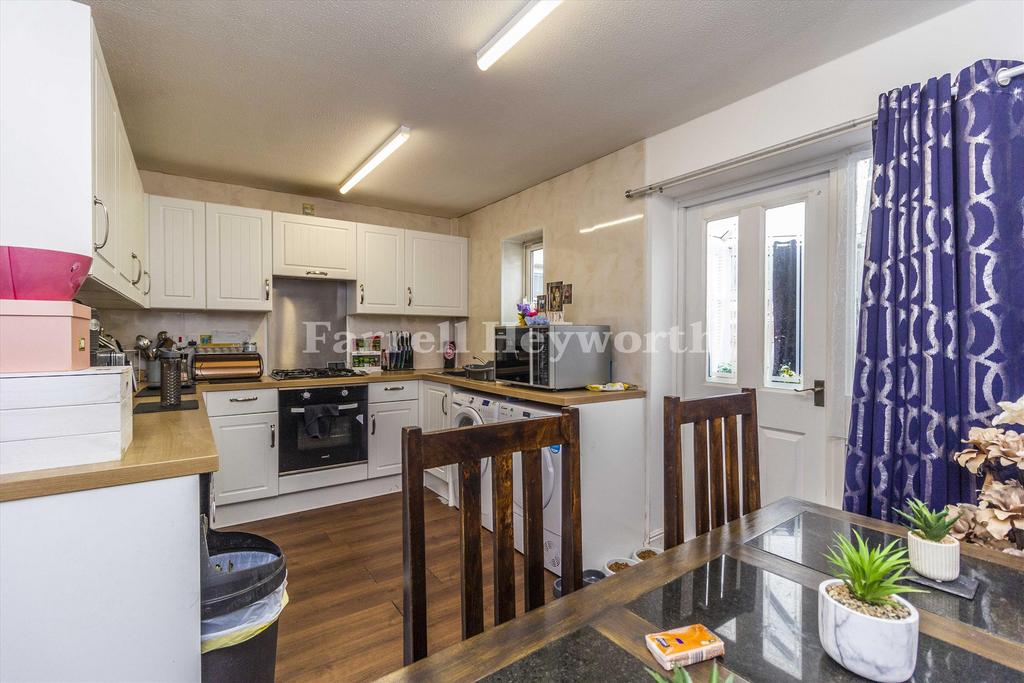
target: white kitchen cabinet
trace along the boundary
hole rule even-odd
[[[148,199],[149,227],[150,306],[155,308],[202,309],[206,308],[206,205],[201,202],[152,195]]]
[[[436,431],[451,428],[451,389],[450,385],[435,382],[423,381],[420,388],[420,425],[424,432]]]
[[[94,206],[92,230],[93,238],[93,262],[89,272],[92,276],[115,290],[122,288],[117,274],[122,266],[120,262],[118,211],[118,157],[119,117],[116,99],[96,34],[93,30],[92,80],[93,84],[93,108],[92,112],[93,128],[93,202]]]
[[[278,412],[260,413],[211,417],[210,422],[218,452],[220,467],[213,477],[216,504],[220,505],[275,496],[278,494],[278,451],[277,444]]]
[[[357,223],[313,216],[287,214],[275,212],[273,216],[273,275],[317,279],[354,280],[357,276]]]
[[[207,203],[206,208],[206,309],[271,311],[272,263],[272,217],[270,211]]]
[[[402,474],[402,427],[413,426],[418,422],[418,400],[413,400],[378,403],[369,405],[370,419],[370,429],[368,443],[368,478]]]
[[[127,296],[138,303],[143,303],[144,272],[147,268],[146,237],[147,229],[144,208],[144,194],[141,181],[124,128],[119,126],[117,132],[116,156],[117,160],[117,201],[115,213],[118,238],[118,273],[121,279],[119,289]]]
[[[451,316],[468,316],[468,243],[465,238],[440,234],[407,230],[405,236],[405,277],[407,314]]]
[[[397,228],[364,224],[359,223],[357,231],[357,281],[350,290],[349,300],[350,310],[355,313],[371,313],[402,314],[406,309],[404,268],[405,230]]]

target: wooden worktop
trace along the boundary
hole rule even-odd
[[[132,443],[120,460],[0,475],[0,502],[212,472],[219,468],[218,457],[203,397],[205,392],[310,387],[402,381],[427,380],[480,392],[558,406],[578,405],[645,397],[645,391],[595,392],[586,390],[546,391],[494,382],[478,381],[444,374],[438,369],[368,375],[348,378],[303,379],[279,381],[264,377],[257,381],[215,383],[199,382],[195,396],[184,396],[183,400],[199,400],[199,409],[134,415]],[[159,397],[147,397],[134,402],[158,402]]]
[[[597,392],[584,389],[556,391],[548,391],[490,381],[481,381],[445,374],[440,369],[424,369],[405,372],[391,372],[344,378],[302,379],[277,381],[265,376],[258,381],[213,383],[201,383],[203,392],[243,390],[247,389],[294,388],[424,380],[442,383],[475,391],[556,406],[568,406],[640,398],[647,394],[642,390],[633,390],[618,392]]]

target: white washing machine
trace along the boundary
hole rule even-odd
[[[452,390],[452,428],[494,423],[498,421],[500,402],[491,396],[460,390]],[[481,467],[481,518],[482,526],[493,531],[493,498],[491,480],[491,458],[484,458]],[[458,491],[460,486],[456,485],[453,492],[457,508],[460,503]],[[453,466],[450,480],[458,482],[457,466]]]
[[[561,446],[555,445],[541,450],[544,556],[544,564],[547,569],[560,576],[561,572],[561,525],[562,521],[561,506]],[[515,452],[513,462],[513,518],[515,546],[518,551],[523,552],[523,502],[521,453]],[[560,410],[529,403],[506,402],[501,404],[499,411],[501,421],[529,419],[561,415]]]

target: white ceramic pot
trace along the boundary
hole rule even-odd
[[[819,638],[823,648],[833,660],[854,673],[873,681],[894,683],[908,680],[913,675],[918,651],[919,615],[914,607],[897,595],[892,598],[909,609],[911,616],[902,620],[884,619],[860,613],[846,607],[829,596],[825,590],[830,586],[841,582],[837,578],[820,583],[818,591],[818,622]]]
[[[912,569],[922,576],[937,581],[953,581],[960,575],[960,542],[949,536],[944,539],[948,542],[936,542],[925,539],[911,531],[908,535],[909,560]]]

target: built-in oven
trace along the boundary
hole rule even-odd
[[[279,391],[279,471],[282,475],[367,462],[367,434],[368,390],[366,384],[298,389],[283,389]]]
[[[495,364],[495,380],[538,388],[556,390],[580,388],[590,384],[603,384],[610,381],[612,340],[609,325],[553,325],[528,327],[514,326],[497,326],[494,332]]]

